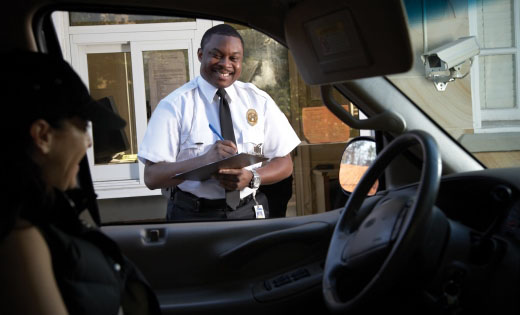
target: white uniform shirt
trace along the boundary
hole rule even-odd
[[[138,157],[141,162],[150,161],[154,163],[183,161],[204,154],[219,139],[209,127],[210,123],[220,132],[219,109],[219,98],[216,94],[217,89],[199,76],[177,89],[161,100],[150,118],[144,138],[139,148]],[[235,81],[226,91],[231,113],[238,152],[244,152],[248,142],[254,145],[262,144],[263,154],[268,158],[282,157],[290,153],[301,142],[287,119],[269,95],[252,84]],[[180,189],[205,199],[220,199],[225,197],[225,190],[214,178],[204,181],[195,181],[187,180],[178,185]],[[258,117],[257,123],[253,125],[248,124],[247,111],[254,108]],[[241,199],[253,192],[247,187],[240,192]],[[259,167],[261,163],[248,167],[248,169]]]

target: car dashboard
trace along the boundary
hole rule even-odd
[[[436,203],[449,219],[456,221],[478,232],[496,234],[505,237],[511,237],[520,242],[520,206],[519,169],[495,169],[459,174],[442,178]]]

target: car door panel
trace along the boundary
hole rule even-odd
[[[164,224],[103,226],[102,230],[117,242],[128,257],[136,263],[157,293],[164,313],[213,313],[217,310],[245,310],[253,306],[261,312],[285,309],[281,305],[288,308],[302,307],[314,299],[321,303],[321,269],[328,247],[329,240],[340,210],[335,210],[321,214],[280,219],[216,222],[170,223]]]

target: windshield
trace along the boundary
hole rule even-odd
[[[520,0],[450,0],[428,1],[404,0],[409,22],[411,39],[415,57],[412,69],[406,73],[388,76],[391,81],[455,139],[485,165],[489,168],[498,168],[520,166],[520,109],[517,96],[520,90],[520,84],[517,78],[520,71],[520,46],[516,45],[520,38],[518,34],[520,20]]]

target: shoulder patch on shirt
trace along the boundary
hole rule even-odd
[[[240,89],[247,90],[254,93],[258,96],[265,98],[271,98],[269,94],[255,86],[253,83],[247,83],[240,81],[235,81],[235,83],[236,87]]]
[[[165,97],[162,99],[167,101],[172,102],[176,99],[183,96],[185,94],[197,88],[197,84],[196,80],[191,80],[180,87],[176,89]]]

